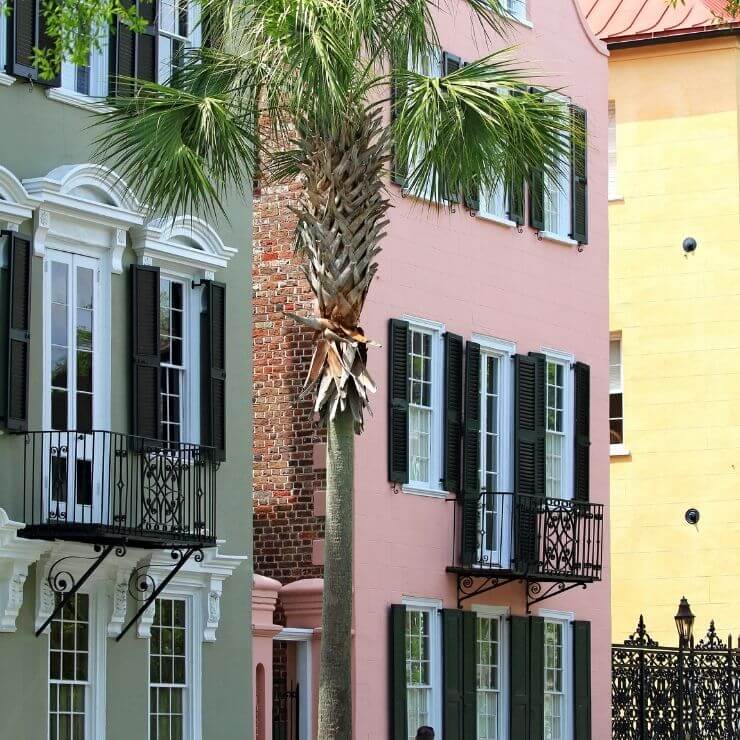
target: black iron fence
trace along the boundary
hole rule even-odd
[[[602,571],[604,505],[572,500],[549,498],[505,492],[482,492],[477,499],[464,501],[462,507],[456,507],[455,531],[461,533],[455,544],[455,557],[461,557],[463,566],[484,570],[497,570],[530,576],[535,578],[592,581],[600,580]],[[458,529],[457,517],[462,520]]]
[[[27,526],[21,533],[25,537],[69,539],[99,543],[124,540],[133,545],[156,547],[216,544],[216,473],[218,466],[211,448],[194,444],[170,443],[106,431],[36,431],[25,433],[23,472],[24,520]]]
[[[273,702],[273,740],[305,740],[300,735],[299,726],[300,716],[299,685],[291,683],[289,688],[283,684],[275,687]]]
[[[665,647],[652,640],[641,616],[636,632],[620,645],[614,645],[612,651],[612,740],[737,740],[740,736],[740,650],[732,645],[732,637],[725,642],[720,639],[712,622],[706,637],[697,643],[679,647]]]

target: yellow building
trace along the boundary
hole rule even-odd
[[[610,399],[612,438],[611,478],[613,639],[621,642],[633,629],[642,612],[650,633],[663,644],[677,643],[673,618],[680,598],[685,595],[697,617],[695,631],[701,636],[713,618],[721,635],[740,635],[740,38],[738,25],[718,25],[710,15],[711,0],[690,0],[675,10],[668,10],[664,0],[582,0],[590,24],[610,48],[610,256],[612,391]]]

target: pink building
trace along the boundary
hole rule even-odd
[[[610,603],[608,573],[608,415],[607,51],[592,36],[574,0],[510,0],[517,57],[547,86],[562,88],[563,101],[587,124],[587,163],[576,157],[560,183],[542,182],[504,192],[486,193],[449,211],[438,212],[394,183],[391,225],[364,318],[365,332],[385,345],[371,354],[370,371],[381,387],[357,448],[354,624],[355,737],[364,740],[413,740],[417,727],[428,724],[442,740],[603,740],[610,736]],[[321,452],[314,440],[290,438],[290,431],[264,432],[283,417],[280,392],[294,398],[305,355],[299,347],[276,372],[284,391],[269,384],[256,388],[256,429],[274,442],[255,457],[256,481],[269,469],[274,483],[255,495],[255,565],[260,573],[291,582],[320,568],[321,464],[309,461],[306,449]],[[289,586],[277,638],[292,646],[279,671],[313,691],[318,621],[306,604],[320,601],[320,581],[310,578],[304,587]],[[256,231],[255,283],[275,281],[282,305],[306,306],[289,252],[289,222],[269,233]],[[478,58],[488,51],[462,15],[440,23],[440,74],[449,65]],[[259,327],[278,315],[277,303],[256,308],[255,374],[277,359],[259,338]],[[290,192],[264,194],[255,214],[264,225]],[[307,698],[299,713],[304,737],[313,737],[315,712]],[[296,529],[310,499],[305,530]],[[293,563],[287,578],[280,560]],[[303,626],[294,615],[310,614]]]

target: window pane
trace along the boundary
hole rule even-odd
[[[77,407],[77,431],[88,433],[92,431],[92,405],[93,398],[91,394],[85,393],[76,393]]]
[[[93,315],[91,310],[83,309],[77,309],[77,345],[78,349],[86,349],[91,350],[93,346]]]
[[[68,345],[67,330],[67,306],[61,304],[53,303],[51,307],[51,338],[52,344],[65,347]]]
[[[84,309],[93,309],[93,270],[88,268],[77,268],[77,307]]]
[[[52,261],[52,265],[51,270],[52,274],[51,297],[52,302],[66,304],[68,303],[68,291],[67,278],[68,270],[67,265],[59,262]]]
[[[65,347],[60,347],[52,346],[51,351],[51,385],[60,388],[67,388],[67,363],[68,365],[67,350]]]
[[[93,353],[85,351],[77,351],[77,387],[78,391],[93,392]]]

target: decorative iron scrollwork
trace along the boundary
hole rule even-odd
[[[643,615],[640,616],[636,630],[624,641],[623,645],[627,647],[659,647],[659,643],[652,638],[647,631]]]
[[[92,556],[65,556],[54,562],[50,567],[47,576],[47,582],[52,591],[57,594],[66,594],[78,588],[78,581],[90,574],[89,570],[85,572],[81,578],[77,579],[67,567],[68,566],[61,565],[67,561],[93,561],[97,563],[104,548],[100,545],[97,544],[92,547],[96,554]],[[124,557],[127,551],[125,545],[119,545],[112,549],[116,557]]]

